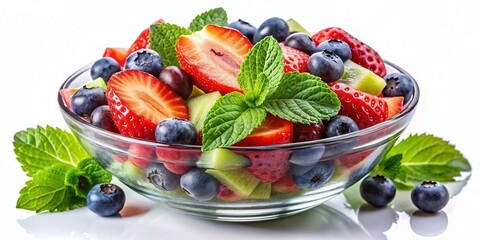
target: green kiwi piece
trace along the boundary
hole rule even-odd
[[[102,79],[104,78],[99,77],[98,78],[87,83],[85,86],[88,88],[100,87],[104,89],[108,88],[107,87],[107,86],[104,80]]]
[[[228,170],[208,169],[204,172],[211,175],[228,188],[237,194],[243,196],[249,196],[254,190],[260,182],[259,180],[246,170],[244,169]]]
[[[204,122],[208,112],[214,104],[222,95],[217,91],[190,98],[187,102],[187,106],[189,110],[189,116],[190,120],[195,126],[198,132],[203,128]]]
[[[290,32],[301,32],[307,34],[309,36],[311,36],[311,34],[302,26],[295,20],[291,18],[286,21],[289,28]]]
[[[350,60],[347,60],[344,64],[344,73],[341,78],[338,82],[344,83],[357,90],[371,94],[377,96],[380,94],[386,85],[385,80],[371,71],[357,64]]]
[[[255,188],[252,192],[248,197],[252,199],[269,199],[271,195],[272,185],[271,183],[265,182],[260,182]]]
[[[210,150],[202,153],[201,157],[196,163],[197,167],[203,168],[207,168],[225,170],[229,170],[243,168],[250,165],[249,159],[241,155],[235,153],[229,150],[222,148],[215,148],[217,149]]]

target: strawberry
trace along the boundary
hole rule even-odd
[[[284,176],[287,172],[289,168],[289,162],[290,152],[284,149],[277,150],[256,152],[258,151],[250,151],[245,155],[251,160],[252,165],[246,169],[260,180],[266,182],[275,182]],[[239,142],[234,145],[239,146],[260,146],[287,143],[291,143],[293,136],[293,123],[272,115],[267,115],[266,120],[249,135]]]
[[[308,63],[309,55],[301,51],[291,47],[282,44],[281,46],[284,59],[284,73],[296,71],[301,72],[307,72],[308,70]]]
[[[383,78],[386,74],[386,70],[385,65],[382,59],[376,51],[372,48],[351,35],[343,29],[336,27],[331,27],[322,30],[312,36],[312,40],[318,45],[322,42],[331,39],[338,39],[343,41],[347,43],[351,49],[352,55],[352,61],[372,71]]]
[[[286,174],[286,175],[277,181],[272,183],[272,192],[281,193],[288,193],[295,192],[301,189],[300,187],[296,185],[292,178],[290,174]]]
[[[373,95],[356,90],[343,83],[332,82],[334,83],[329,83],[331,90],[336,93],[342,105],[339,114],[348,116],[354,120],[358,126],[360,130],[377,124],[386,120],[388,116],[388,105],[384,99]]]
[[[170,147],[157,147],[156,150],[157,157],[161,160],[166,168],[170,171],[177,174],[182,174],[186,172],[191,169],[191,166],[193,166],[202,153],[198,150],[177,149]]]
[[[189,35],[181,35],[176,46],[177,54],[180,64],[184,70],[188,72],[193,77],[194,85],[206,92],[218,91],[223,95],[233,91],[242,92],[237,81],[237,76],[240,70],[241,65],[252,46],[247,37],[246,37],[236,29],[214,25],[207,25],[202,30]]]
[[[167,85],[158,79],[151,75],[137,70],[126,70],[113,75],[108,82],[107,87],[107,100],[110,107],[113,120],[119,131],[123,135],[149,140],[155,140],[155,129],[158,123],[166,118],[175,117],[189,119],[188,109],[184,100],[178,95]]]
[[[150,41],[150,28],[145,28],[136,39],[129,48],[127,52],[126,56],[130,55],[131,53],[140,49],[142,49],[149,48],[150,44],[149,39]],[[164,23],[164,19],[160,19],[156,21],[152,24],[162,24]]]
[[[366,151],[348,155],[335,159],[335,161],[339,163],[341,165],[347,168],[351,168],[357,165],[368,157],[375,149],[371,150],[368,150]]]
[[[149,146],[138,144],[133,143],[129,146],[128,153],[129,151],[128,160],[129,160],[137,167],[141,169],[143,169],[147,168],[151,161],[155,156],[155,153],[153,149]]]
[[[386,97],[383,99],[387,102],[388,108],[388,115],[387,119],[389,119],[393,117],[402,111],[403,107],[403,103],[404,99],[401,95],[400,97]]]
[[[59,90],[59,92],[65,105],[66,105],[68,109],[72,110],[71,105],[71,100],[73,96],[78,89],[79,88],[66,88],[68,89],[63,89]]]
[[[238,201],[248,199],[248,197],[244,197],[237,194],[231,190],[229,189],[224,185],[220,183],[219,183],[217,195],[217,198],[224,201],[229,202]]]
[[[110,57],[114,59],[123,67],[126,59],[128,55],[128,49],[124,48],[115,48],[107,47],[104,52],[103,57]]]

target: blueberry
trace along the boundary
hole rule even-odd
[[[385,80],[387,85],[385,87],[382,92],[382,93],[384,97],[388,97],[403,96],[404,100],[403,104],[405,104],[409,101],[413,94],[414,88],[413,81],[408,75],[401,73],[390,73],[384,77]]]
[[[350,48],[348,44],[338,39],[330,39],[320,43],[315,49],[314,51],[317,52],[327,50],[334,53],[341,58],[343,62],[344,62],[352,58],[352,53]]]
[[[92,88],[83,87],[78,89],[72,97],[71,105],[73,112],[80,116],[85,117],[90,116],[93,110],[99,106],[108,104],[106,96],[106,90],[100,87],[96,87]]]
[[[180,185],[180,179],[181,175],[170,172],[163,164],[159,163],[154,163],[148,167],[147,170],[147,176],[150,182],[157,188],[162,190],[171,191],[177,189]]]
[[[141,49],[131,53],[127,58],[125,64],[125,69],[133,69],[148,73],[156,77],[158,77],[163,69],[163,63],[161,58],[159,54],[153,50],[147,49]]]
[[[244,35],[253,43],[253,37],[257,29],[256,27],[247,22],[240,19],[236,20],[238,21],[231,22],[228,26],[229,27],[236,29],[242,33]]]
[[[110,57],[105,57],[95,61],[90,70],[91,77],[95,80],[99,77],[101,77],[107,83],[109,79],[114,73],[122,71],[121,67],[118,62],[114,59]]]
[[[311,55],[308,61],[308,72],[312,74],[321,78],[325,82],[333,82],[339,80],[343,74],[344,68],[343,61],[334,53],[327,50],[324,50]]]
[[[292,178],[295,183],[300,187],[305,188],[314,188],[319,186],[323,184],[330,179],[333,174],[334,170],[334,166],[333,161],[320,161],[313,166],[310,170],[301,175],[293,175],[292,173]]]
[[[218,182],[215,178],[208,174],[203,171],[205,170],[194,168],[193,169],[182,175],[180,179],[180,185],[183,191],[189,195],[197,200],[202,201],[207,201],[212,199],[216,196],[218,189]]]
[[[414,205],[419,209],[425,212],[437,212],[447,205],[449,198],[449,193],[447,189],[443,184],[433,181],[424,181],[413,189],[411,193],[411,199]]]
[[[323,145],[314,148],[310,148],[294,150],[289,160],[291,163],[302,166],[306,166],[314,164],[320,160],[324,152],[325,148]]]
[[[187,99],[190,95],[192,91],[193,87],[193,80],[187,72],[180,68],[176,66],[167,66],[160,72],[159,79],[168,85],[170,88],[184,99]]]
[[[253,37],[253,42],[251,43],[255,44],[267,36],[271,36],[277,40],[278,42],[282,42],[287,38],[290,33],[290,31],[288,25],[283,19],[277,17],[273,17],[264,21],[259,27],[255,33]]]
[[[325,131],[325,137],[333,137],[353,132],[360,130],[359,129],[358,125],[356,124],[354,120],[347,116],[342,115],[338,115],[333,117],[332,117],[328,123],[326,124]]]
[[[87,207],[93,212],[99,215],[104,217],[116,215],[123,207],[125,203],[125,195],[123,190],[118,186],[114,184],[101,183],[96,185],[92,187],[87,195]]]
[[[197,139],[197,132],[195,127],[193,123],[185,119],[177,118],[168,118],[161,121],[157,126],[155,132],[155,137],[157,142],[165,143],[180,144],[194,144]]]
[[[311,38],[307,34],[303,33],[296,33],[289,35],[285,40],[284,44],[291,47],[299,50],[310,55],[315,51],[315,44]]]
[[[373,206],[378,207],[384,207],[393,200],[396,194],[396,188],[392,181],[386,177],[379,175],[375,175],[373,176],[369,176],[365,178],[362,182],[360,186],[360,193],[363,199],[367,202]]]
[[[111,114],[110,109],[108,105],[102,105],[97,107],[96,107],[93,111],[90,116],[90,123],[93,125],[112,132],[118,132],[117,128],[113,121]]]

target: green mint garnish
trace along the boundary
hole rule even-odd
[[[176,52],[176,44],[178,40],[181,35],[187,35],[192,33],[191,31],[182,27],[173,24],[167,23],[162,24],[155,24],[150,26],[150,48],[158,53],[162,58],[164,66],[180,66]]]
[[[328,86],[317,77],[307,73],[293,73],[283,74],[284,62],[282,51],[278,43],[272,36],[263,39],[252,48],[242,64],[237,78],[240,86],[246,95],[238,93],[229,93],[219,99],[209,111],[205,120],[203,131],[202,151],[205,151],[220,147],[230,146],[243,139],[262,123],[266,116],[267,112],[293,122],[313,123],[328,119],[336,115],[340,108],[340,102],[336,94],[332,92]]]
[[[14,137],[14,150],[17,156],[17,160],[22,164],[22,168],[32,179],[27,182],[25,187],[20,192],[20,196],[17,201],[17,208],[32,210],[38,212],[48,212],[63,211],[87,205],[86,204],[86,195],[92,186],[98,183],[111,182],[112,176],[90,157],[73,135],[61,129],[48,126],[45,128],[39,127],[17,132]]]
[[[192,31],[193,32],[201,30],[203,27],[209,24],[213,24],[222,26],[226,26],[228,23],[228,19],[226,11],[222,8],[215,8],[197,15],[191,22],[188,29]]]
[[[412,188],[419,183],[425,180],[432,180],[441,182],[454,181],[456,177],[461,176],[461,172],[471,171],[471,167],[467,159],[452,145],[448,142],[442,139],[429,134],[416,134],[409,136],[400,142],[391,149],[384,160],[381,161],[372,172],[390,176],[398,188],[407,190]]]

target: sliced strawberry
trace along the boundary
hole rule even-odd
[[[78,89],[79,88],[66,88],[68,89],[63,89],[59,90],[59,92],[63,100],[65,105],[66,105],[68,109],[72,110],[71,105],[71,101],[72,97]]]
[[[110,57],[114,59],[123,67],[126,59],[128,55],[128,49],[124,48],[115,48],[107,47],[104,52],[103,57]]]
[[[189,119],[188,109],[184,100],[178,95],[167,85],[158,79],[149,74],[135,70],[126,70],[113,75],[108,82],[107,87],[107,100],[110,107],[113,120],[120,133],[127,136],[150,140],[155,140],[155,129],[158,123],[166,118],[175,117]]]
[[[219,91],[223,95],[232,91],[242,92],[237,81],[237,76],[240,70],[241,65],[252,46],[247,37],[235,29],[213,25],[207,25],[202,30],[189,35],[181,35],[176,45],[177,55],[182,68],[192,76],[196,86],[205,92]]]
[[[384,99],[373,95],[356,90],[343,83],[332,82],[334,83],[329,83],[331,90],[335,92],[341,102],[341,108],[338,114],[348,116],[355,121],[360,129],[363,129],[377,124],[386,120],[388,116],[388,105]]]
[[[368,157],[375,149],[371,150],[369,150],[362,152],[357,153],[348,155],[340,158],[337,158],[335,161],[339,163],[340,165],[345,167],[347,168],[351,168],[357,165]]]
[[[150,29],[149,27],[145,29],[144,29],[132,44],[128,50],[126,56],[130,55],[133,52],[137,50],[142,49],[149,48],[150,46]],[[162,24],[164,23],[164,19],[160,19],[156,21],[152,24]]]
[[[149,146],[138,144],[136,144],[132,143],[129,147],[128,151],[129,153],[128,160],[129,160],[137,167],[141,169],[144,169],[148,167],[152,161],[151,161],[155,156],[155,151]]]
[[[387,102],[388,108],[388,115],[387,119],[389,119],[393,117],[402,111],[403,107],[403,97],[386,97],[383,99]]]
[[[157,156],[163,163],[166,168],[172,172],[178,174],[182,174],[190,170],[192,166],[194,166],[196,162],[202,153],[198,150],[177,149],[170,147],[157,147],[156,152]]]
[[[317,45],[326,40],[333,39],[337,39],[341,40],[345,42],[350,46],[352,54],[352,61],[372,71],[383,78],[386,74],[386,70],[385,65],[383,60],[377,52],[372,48],[351,35],[343,29],[336,27],[331,27],[322,30],[312,36],[312,39],[315,43]]]
[[[234,145],[239,146],[261,146],[279,144],[288,143],[292,142],[293,136],[293,123],[278,117],[268,114],[264,122],[245,138]]]
[[[267,151],[251,151],[245,154],[251,160],[252,165],[246,169],[263,182],[275,182],[284,176],[288,171],[290,165],[288,160],[290,156],[290,151],[283,149]],[[293,123],[272,115],[268,115],[264,122],[245,138],[234,145],[238,146],[260,146],[277,144],[290,143],[293,137]]]
[[[284,59],[284,73],[297,71],[300,72],[307,72],[308,70],[308,63],[309,55],[301,51],[291,47],[282,44],[281,46]]]
[[[237,194],[233,191],[229,189],[224,185],[220,183],[219,183],[217,195],[217,198],[224,201],[230,202],[244,200],[248,198],[249,197],[244,197]]]
[[[286,175],[277,181],[272,183],[272,192],[281,193],[288,193],[295,192],[301,189],[298,185],[296,185],[292,178],[290,174],[286,174]]]

